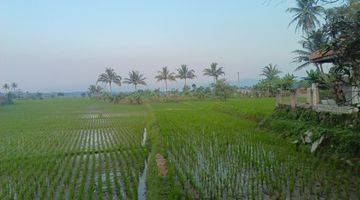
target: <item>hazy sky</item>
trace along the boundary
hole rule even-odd
[[[70,1],[1,0],[0,5],[0,84],[7,82],[17,82],[21,89],[31,91],[82,91],[95,82],[97,77],[107,66],[112,66],[122,77],[127,76],[129,70],[134,69],[144,73],[150,86],[163,87],[163,83],[156,83],[153,78],[160,67],[167,66],[173,71],[182,64],[186,64],[195,69],[198,76],[196,83],[203,84],[210,82],[210,78],[201,76],[203,68],[213,62],[217,62],[225,68],[226,79],[236,81],[238,71],[241,79],[259,79],[260,67],[271,63],[276,64],[284,72],[293,72],[295,64],[291,63],[293,55],[291,51],[298,48],[299,34],[294,32],[294,27],[287,28],[291,15],[284,11],[292,5],[294,1],[286,1],[278,5],[275,3],[268,5],[265,0],[226,0],[222,1],[200,0],[127,1],[123,0],[103,1],[96,0]],[[179,82],[171,84],[172,88],[183,83]],[[303,72],[296,73],[301,76]]]

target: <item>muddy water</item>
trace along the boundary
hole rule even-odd
[[[146,180],[148,164],[148,158],[143,162],[145,162],[144,169],[142,173],[139,177],[138,194],[138,199],[141,200],[145,200],[146,198]]]

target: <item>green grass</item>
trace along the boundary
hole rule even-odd
[[[328,199],[346,199],[359,197],[359,178],[346,169],[342,169],[333,163],[322,160],[312,155],[304,148],[297,149],[290,142],[258,128],[258,122],[271,114],[275,105],[275,99],[231,99],[225,102],[211,100],[199,101],[185,101],[178,103],[158,103],[143,105],[117,105],[99,101],[83,99],[41,100],[18,101],[13,105],[0,108],[0,199],[107,199],[118,198],[137,199],[138,178],[144,167],[144,160],[149,156],[147,179],[147,199],[177,199],[181,198],[192,199],[196,198],[229,199],[241,198],[250,199],[276,198],[311,199],[323,198]],[[166,158],[168,173],[167,177],[160,177],[154,158],[158,152]],[[148,129],[148,140],[145,147],[140,146],[144,127]]]

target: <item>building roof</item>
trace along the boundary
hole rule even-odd
[[[313,53],[309,56],[310,62],[315,63],[330,63],[334,61],[335,56],[335,52],[332,50],[321,50]]]

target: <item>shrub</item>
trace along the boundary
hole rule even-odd
[[[2,106],[10,104],[13,104],[13,101],[15,98],[16,97],[15,94],[14,94],[10,92],[5,95],[6,96],[0,97],[0,105]]]

